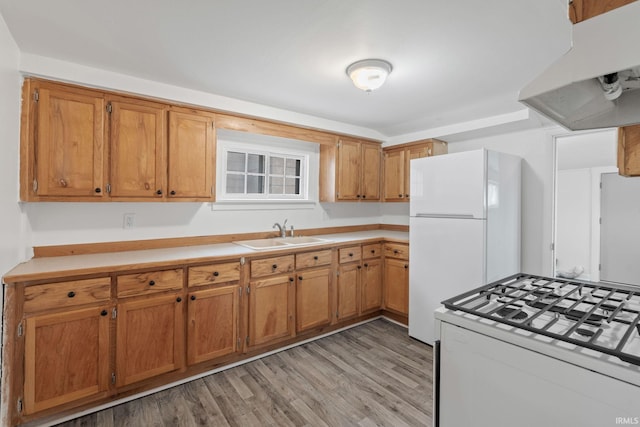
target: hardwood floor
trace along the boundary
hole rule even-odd
[[[330,426],[431,426],[431,408],[432,351],[430,347],[408,337],[406,329],[385,320],[380,319],[357,327],[179,386],[64,423],[58,426],[136,426]]]

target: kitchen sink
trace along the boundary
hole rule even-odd
[[[275,238],[256,239],[252,240],[235,241],[233,243],[255,250],[264,250],[288,247],[307,246],[317,244],[330,243],[330,240],[307,236],[299,236],[295,237]]]

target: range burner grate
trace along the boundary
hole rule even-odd
[[[606,284],[553,278],[524,274],[516,274],[449,299],[442,302],[446,308],[471,314],[579,346],[614,356],[625,362],[640,366],[640,289]]]

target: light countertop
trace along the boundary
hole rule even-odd
[[[408,243],[409,237],[409,232],[382,230],[363,231],[313,236],[330,241],[326,243],[304,246],[288,247],[281,249],[255,250],[233,243],[225,243],[191,246],[91,254],[35,258],[21,263],[5,274],[3,278],[3,283],[11,283],[60,278],[76,275],[85,275],[101,273],[110,273],[141,268],[171,266],[178,264],[202,262],[244,257],[260,257],[295,251],[318,249],[351,243],[359,243],[382,239],[404,243]]]

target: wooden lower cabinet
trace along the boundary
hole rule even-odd
[[[238,349],[239,331],[239,297],[240,285],[231,285],[190,292],[188,296],[187,363],[191,365],[236,353]]]
[[[184,330],[183,299],[180,294],[170,294],[120,302],[117,307],[117,313],[116,376],[116,386],[121,387],[165,373],[181,369],[184,365]]]
[[[382,277],[382,262],[380,258],[376,259],[364,260],[361,276],[361,302],[360,313],[362,314],[381,309],[383,296]]]
[[[110,328],[110,310],[108,306],[102,306],[73,310],[60,313],[36,315],[25,319],[24,413],[28,415],[50,408],[85,398],[106,396],[110,383],[109,358]]]
[[[296,329],[297,333],[329,324],[332,318],[331,307],[331,271],[328,267],[323,269],[303,271],[297,273],[296,290]]]
[[[294,320],[294,277],[289,275],[282,275],[251,281],[249,285],[248,343],[249,347],[270,344],[295,335]]]
[[[337,317],[338,321],[345,320],[357,316],[359,312],[359,305],[360,273],[361,267],[360,263],[351,263],[349,264],[340,265],[338,272],[337,285]]]
[[[384,268],[384,308],[403,315],[408,315],[408,302],[409,266],[408,260],[386,258]]]

